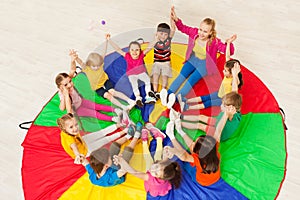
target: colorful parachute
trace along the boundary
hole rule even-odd
[[[129,174],[126,177],[125,183],[117,186],[106,188],[92,185],[83,166],[74,164],[72,159],[65,153],[60,143],[60,131],[55,121],[65,113],[59,110],[59,98],[56,93],[44,107],[34,121],[28,132],[22,145],[24,148],[22,166],[22,179],[25,199],[171,199],[274,199],[278,193],[285,175],[286,165],[286,142],[283,121],[278,104],[272,94],[262,82],[251,72],[247,68],[242,67],[243,78],[245,83],[240,92],[243,98],[242,112],[243,116],[239,128],[230,139],[220,145],[221,163],[221,170],[222,178],[215,184],[209,187],[203,187],[191,181],[187,174],[183,173],[183,183],[179,189],[171,191],[167,196],[154,198],[147,194],[144,189],[143,181]],[[131,87],[125,74],[125,68],[126,64],[123,58],[113,53],[105,58],[105,70],[116,85],[116,89],[128,95],[132,94]],[[134,108],[130,113],[130,117],[135,121],[150,121],[163,131],[168,121],[168,111],[157,102],[155,106],[147,105],[141,110]],[[111,105],[110,102],[98,96],[90,89],[88,80],[84,74],[80,73],[74,79],[75,86],[84,98],[100,103]],[[216,76],[205,78],[195,85],[192,92],[199,94],[205,94],[212,90],[217,90],[222,78]],[[104,122],[93,118],[81,117],[80,122],[85,134],[93,132],[112,124],[112,122]],[[172,44],[172,68],[177,72],[182,65],[186,44]],[[145,165],[142,154],[142,146],[139,142],[135,149],[134,156],[130,162],[132,166],[139,170],[145,170]],[[219,112],[219,108],[213,107],[203,110],[204,114],[215,115]],[[193,139],[205,133],[200,131],[185,130]],[[218,59],[218,65],[220,72],[223,68],[225,58],[222,54]],[[145,63],[151,63],[153,57],[150,53],[145,59]],[[149,147],[155,146],[154,140]],[[168,144],[168,138],[163,142]],[[182,139],[177,135],[178,140]]]

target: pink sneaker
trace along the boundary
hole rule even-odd
[[[142,129],[142,136],[141,137],[142,141],[148,141],[148,138],[149,130],[145,129]]]
[[[150,129],[150,131],[155,139],[159,137],[163,138],[162,139],[166,137],[164,133],[163,133],[158,129],[155,127],[154,127]]]

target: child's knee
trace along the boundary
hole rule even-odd
[[[109,92],[105,92],[103,96],[105,98],[109,100],[113,99],[112,98],[112,94]]]
[[[109,89],[108,92],[110,94],[113,96],[114,96],[115,92],[116,91],[112,88],[113,89]]]

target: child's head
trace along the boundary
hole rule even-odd
[[[242,103],[242,99],[241,95],[236,92],[231,92],[227,94],[222,98],[222,105],[223,107],[232,105],[233,106],[235,107],[236,111],[240,111]]]
[[[169,37],[170,31],[170,26],[168,24],[164,23],[160,23],[157,27],[157,34],[158,38],[160,41],[164,41]]]
[[[216,140],[211,136],[207,136],[200,136],[196,142],[195,143],[193,150],[194,153],[197,153],[200,161],[201,166],[203,170],[203,173],[207,174],[214,173],[218,170],[219,166],[219,159],[217,155]]]
[[[71,134],[69,135],[74,135],[78,134],[78,124],[73,114],[72,113],[68,113],[62,116],[62,117],[57,119],[57,123],[60,129],[66,133]]]
[[[130,41],[129,48],[129,52],[130,56],[134,59],[138,59],[141,53],[141,47],[140,43],[136,41],[132,41],[131,43]]]
[[[179,165],[177,162],[173,162],[169,160],[161,160],[151,165],[150,171],[151,175],[158,178],[163,180],[167,180],[177,188],[180,186],[181,176],[181,170]]]
[[[90,53],[87,58],[86,61],[86,66],[89,66],[92,70],[96,70],[100,68],[104,62],[104,60],[102,56],[100,54],[93,52],[94,53]]]
[[[109,151],[105,148],[100,148],[94,151],[90,154],[90,165],[95,172],[95,173],[100,174],[104,170],[102,169],[106,169],[112,165],[112,161],[110,157]]]
[[[232,77],[232,70],[237,62],[239,66],[240,65],[240,61],[236,59],[232,59],[230,60],[229,60],[225,63],[223,72],[224,74],[224,76],[228,77]],[[240,72],[238,73],[239,83],[238,88],[241,88],[243,84],[242,73]]]
[[[204,18],[200,24],[198,35],[200,40],[209,40],[209,42],[216,38],[216,33],[217,35],[215,28],[215,21],[213,19],[209,18]]]
[[[61,87],[66,87],[69,91],[72,87],[73,89],[73,83],[70,76],[66,73],[59,73],[56,77],[55,81],[58,88],[61,89],[63,88]]]

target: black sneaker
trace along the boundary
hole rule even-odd
[[[154,91],[149,91],[148,93],[149,97],[155,98],[157,101],[156,93],[152,92]]]
[[[145,105],[141,102],[143,101],[139,99],[136,101],[136,105],[141,108]]]
[[[155,93],[155,97],[157,100],[160,99],[160,94],[161,93],[157,92]]]

